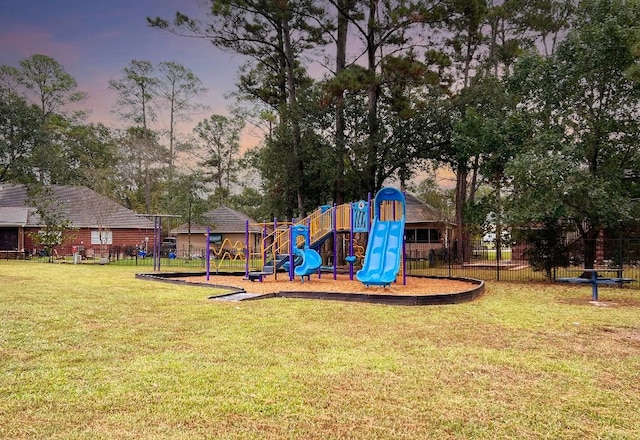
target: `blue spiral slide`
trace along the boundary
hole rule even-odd
[[[395,281],[400,269],[403,246],[406,208],[404,196],[402,192],[394,188],[387,187],[380,190],[375,196],[375,213],[368,240],[363,268],[356,273],[357,279],[367,286],[373,285],[382,286],[388,286]],[[401,218],[397,214],[393,220],[381,220],[380,211],[381,203],[386,201],[397,201],[401,203],[402,209]]]
[[[309,230],[307,226],[301,225],[294,225],[291,230],[291,243],[293,254],[299,262],[294,269],[294,273],[296,276],[300,276],[303,282],[306,276],[309,280],[310,275],[318,271],[322,263],[322,258],[315,250],[310,248]],[[298,236],[304,237],[304,244],[302,249],[294,246],[296,245]]]
[[[296,248],[294,251],[296,255],[302,257],[302,263],[294,268],[294,272],[296,276],[300,276],[303,280],[305,276],[308,277],[312,274],[317,272],[321,265],[322,261],[321,257],[315,250],[308,248],[300,249]]]

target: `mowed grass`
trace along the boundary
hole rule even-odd
[[[489,283],[484,296],[472,303],[429,307],[406,307],[280,298],[236,303],[206,300],[213,290],[134,279],[137,268],[59,264],[40,264],[0,261],[0,439],[384,439],[640,439],[640,290],[604,288],[599,295],[610,307],[591,306],[589,287],[564,285]]]

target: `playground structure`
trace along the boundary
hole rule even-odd
[[[216,271],[224,261],[244,259],[245,278],[254,281],[260,281],[267,276],[287,276],[291,282],[298,276],[303,281],[315,273],[319,276],[330,271],[337,280],[338,267],[348,267],[350,281],[354,276],[356,263],[360,262],[362,268],[355,276],[365,285],[389,286],[402,273],[402,283],[406,284],[406,272],[404,268],[404,240],[405,202],[403,193],[394,188],[383,188],[377,193],[373,203],[370,199],[335,206],[323,205],[300,221],[246,224],[245,242],[242,251],[239,243],[224,243],[216,248],[207,243],[206,274],[208,281],[212,262]],[[366,250],[360,243],[364,241],[364,234],[368,234]],[[342,238],[342,246],[337,245]]]

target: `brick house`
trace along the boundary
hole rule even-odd
[[[131,249],[146,242],[153,243],[154,224],[151,220],[137,215],[132,211],[86,187],[65,185],[50,185],[50,189],[75,231],[70,236],[70,240],[54,248],[60,255],[70,254],[72,247],[79,247],[83,255],[90,257],[104,252],[110,253],[115,249],[123,253],[125,248]],[[32,237],[44,227],[34,207],[30,205],[25,185],[0,184],[0,252],[4,257],[34,254],[40,250]]]
[[[246,234],[246,221],[253,225],[256,221],[241,212],[225,206],[221,206],[204,214],[203,216],[210,229],[210,241],[214,247],[222,247],[230,252],[235,253],[239,252],[244,246]],[[176,237],[177,242],[176,244],[178,255],[198,255],[202,254],[206,248],[206,239],[207,225],[202,225],[192,224],[190,230],[187,224],[183,224],[171,230],[170,234]],[[251,232],[251,240],[256,241],[260,231],[252,227]]]
[[[405,236],[407,248],[407,253],[409,258],[425,258],[433,251],[437,252],[447,247],[451,246],[451,242],[455,228],[455,223],[447,220],[443,214],[429,204],[421,201],[414,196],[407,193],[405,196],[406,219],[405,224]]]

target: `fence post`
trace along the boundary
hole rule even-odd
[[[619,245],[618,247],[619,251],[619,267],[620,271],[617,274],[618,277],[621,278],[623,277],[624,263],[624,251],[623,242],[621,238],[618,239]],[[622,282],[618,285],[623,288],[623,286]]]
[[[496,280],[500,282],[500,265],[502,250],[501,248],[502,244],[500,238],[497,238],[496,241]]]

